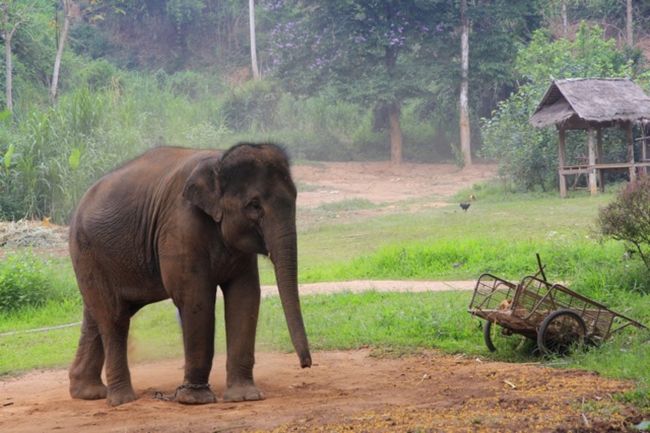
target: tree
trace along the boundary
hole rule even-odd
[[[71,0],[61,0],[63,11],[63,26],[58,38],[58,45],[54,65],[51,84],[50,87],[50,98],[51,102],[55,102],[57,95],[61,61],[72,19],[80,17],[80,9],[78,5]]]
[[[469,82],[468,76],[469,70],[469,31],[470,27],[467,12],[467,0],[461,0],[460,5],[461,29],[461,69],[460,108],[460,119],[459,123],[460,129],[460,141],[464,164],[467,167],[472,164],[471,149],[471,142],[469,112],[468,92]]]
[[[274,72],[293,93],[313,94],[327,87],[334,90],[338,97],[364,104],[373,110],[376,116],[376,125],[387,128],[389,133],[391,162],[398,164],[402,161],[402,135],[400,117],[402,104],[408,99],[425,94],[435,76],[431,68],[432,59],[448,55],[449,51],[440,49],[441,34],[454,31],[450,21],[451,6],[445,1],[372,0],[334,0],[325,2],[314,0],[267,2],[267,8],[276,18],[277,24],[269,36],[272,41],[271,53]]]
[[[254,0],[249,0],[249,18],[250,38],[251,60],[253,76],[256,80],[260,79],[260,75],[258,67],[257,56],[256,42],[255,27],[255,15]]]
[[[5,51],[6,107],[9,112],[13,112],[13,72],[12,41],[14,36],[19,27],[29,19],[29,14],[34,7],[35,3],[28,3],[20,1],[8,0],[3,0],[0,4],[1,22],[0,35],[4,42]]]
[[[632,0],[626,0],[626,34],[627,44],[630,48],[634,46],[633,33],[633,13]]]
[[[561,3],[561,9],[563,37],[567,38],[568,34],[568,23],[567,4],[567,0],[562,0]]]
[[[467,47],[471,47],[471,56],[468,56],[468,101],[468,112],[471,147],[474,152],[479,151],[482,141],[478,119],[490,115],[500,101],[508,97],[515,88],[518,77],[512,66],[516,57],[518,50],[530,40],[532,29],[538,28],[542,19],[541,11],[535,2],[513,2],[509,0],[470,0],[466,13],[470,28]],[[429,63],[429,69],[434,78],[429,88],[430,92],[421,99],[420,110],[421,116],[425,114],[439,132],[441,139],[446,147],[450,143],[455,143],[452,150],[459,150],[460,136],[460,128],[449,128],[450,124],[460,125],[459,91],[462,87],[462,53],[459,49],[462,27],[460,23],[460,1],[454,2],[458,7],[451,9],[448,21],[453,24],[454,31],[437,33],[439,54],[434,57],[435,61]],[[444,51],[455,54],[450,56],[443,55]],[[463,155],[459,152],[459,164]]]

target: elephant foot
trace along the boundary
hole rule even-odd
[[[174,398],[175,401],[182,404],[194,405],[216,403],[217,399],[215,395],[208,384],[195,385],[193,384],[184,384],[177,388]]]
[[[224,401],[229,402],[253,401],[262,400],[265,398],[264,395],[254,384],[250,383],[251,384],[234,385],[229,387],[225,392],[223,397]]]
[[[77,380],[71,380],[70,387],[69,391],[72,398],[76,399],[93,400],[102,399],[106,398],[107,394],[107,387],[100,381],[99,383],[95,382],[91,383]]]
[[[135,393],[131,387],[125,389],[113,391],[109,390],[107,397],[107,401],[109,405],[114,407],[134,401],[138,398]]]

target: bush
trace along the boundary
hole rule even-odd
[[[281,92],[277,85],[269,80],[259,81],[255,80],[246,82],[242,86],[235,88],[226,95],[222,104],[222,111],[227,123],[228,127],[236,131],[241,131],[251,129],[259,131],[266,131],[274,124],[278,101],[281,96]]]
[[[33,306],[37,307],[42,305],[52,296],[53,291],[48,279],[44,263],[31,254],[20,254],[18,255],[9,255],[0,265],[0,313],[7,313],[22,309],[26,307]]]
[[[650,269],[650,220],[650,177],[646,176],[634,182],[629,183],[626,188],[620,191],[614,201],[600,211],[598,217],[598,225],[602,235],[629,243],[639,254],[649,271]]]
[[[78,70],[74,72],[76,81],[75,86],[78,88],[88,87],[87,88],[94,91],[98,90],[107,89],[112,86],[114,81],[119,75],[117,68],[107,61],[102,59],[89,62],[85,64]]]

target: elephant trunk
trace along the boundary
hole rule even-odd
[[[278,231],[270,238],[272,242],[267,242],[274,267],[279,293],[292,343],[300,360],[301,368],[311,367],[312,362],[307,337],[301,312],[297,279],[297,250],[295,226]]]

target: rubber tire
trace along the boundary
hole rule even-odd
[[[493,326],[500,326],[490,321],[486,321],[483,326],[484,340],[485,343],[490,352],[497,352],[500,350],[504,350],[504,346],[500,349],[494,344],[494,340],[492,338],[492,332]],[[511,349],[515,351],[521,350],[523,348],[527,341],[531,340],[531,339],[519,334],[512,332],[514,333],[509,334],[507,338],[512,339],[513,343],[517,340],[516,345],[512,345]]]
[[[580,346],[585,345],[587,332],[584,320],[576,312],[564,309],[561,310],[553,311],[542,321],[537,334],[537,344],[539,349],[542,354],[549,355],[551,354],[566,355],[569,348],[567,347],[565,352],[559,352],[548,346],[546,341],[547,337],[546,334],[551,323],[559,317],[563,316],[572,317],[579,326],[581,328],[582,334],[579,338],[579,340],[571,344],[577,343]]]
[[[491,336],[491,329],[493,324],[491,321],[487,320],[484,324],[483,331],[484,337],[484,341],[486,345],[490,352],[495,352],[498,350],[497,349],[494,345]]]

